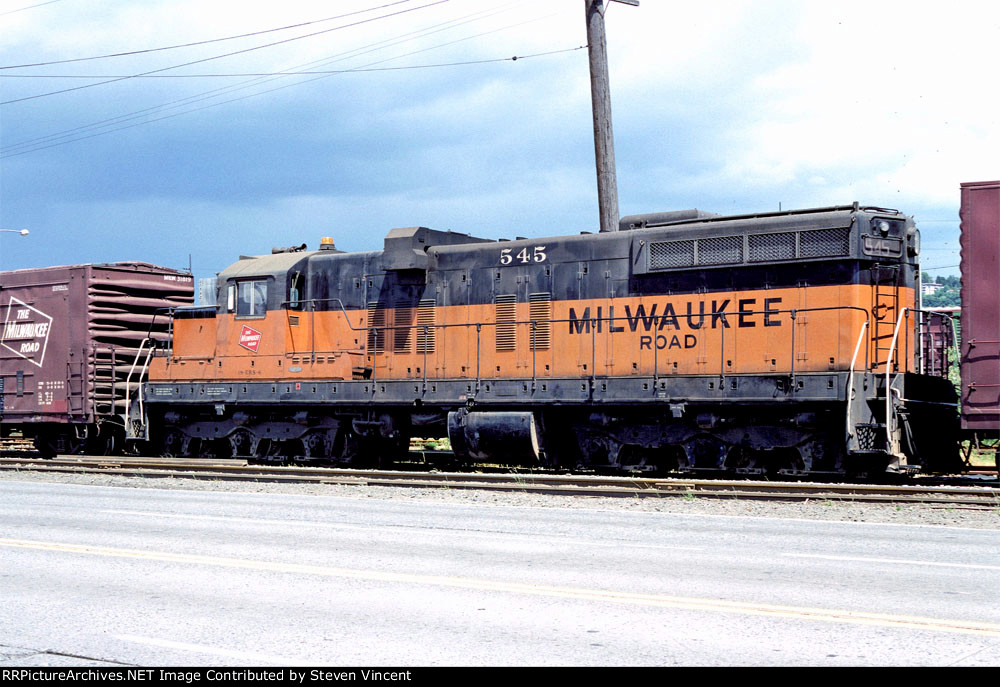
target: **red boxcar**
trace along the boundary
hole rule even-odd
[[[193,280],[190,274],[141,262],[104,263],[0,272],[0,435],[29,437],[43,454],[84,452],[107,453],[123,438],[126,386],[136,389],[140,381],[132,368],[144,339],[167,340],[171,308],[193,302]]]
[[[922,373],[938,377],[949,377],[953,367],[958,361],[949,355],[955,348],[961,308],[957,307],[933,307],[924,309],[921,328],[922,366]]]
[[[965,183],[961,184],[961,289],[962,311],[961,378],[962,429],[976,431],[982,436],[996,436],[1000,431],[1000,285],[1000,181]]]

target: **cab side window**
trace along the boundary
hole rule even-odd
[[[296,272],[292,276],[289,282],[289,295],[287,304],[288,310],[304,310],[304,302],[303,304],[305,284],[305,275],[300,272]]]
[[[229,285],[228,304],[230,312],[235,311],[237,317],[264,317],[266,313],[267,295],[267,282],[263,280],[255,280],[251,281],[241,281]]]

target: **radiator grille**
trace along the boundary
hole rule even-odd
[[[805,258],[841,256],[846,256],[850,254],[850,228],[838,228],[800,232],[800,257]]]
[[[694,241],[678,241],[676,242],[654,242],[650,244],[649,253],[649,269],[656,270],[694,266]]]
[[[688,268],[702,266],[706,267],[820,258],[851,256],[851,227],[834,228],[746,235],[746,248],[743,236],[710,237],[690,240],[666,241],[654,241],[649,244],[648,261],[648,270],[653,271]]]
[[[398,301],[394,311],[394,329],[392,330],[393,348],[393,353],[407,353],[411,352],[413,336],[412,324],[414,316],[410,301]]]
[[[548,350],[550,346],[551,320],[551,293],[535,293],[529,295],[529,318],[532,322],[532,347],[536,350]]]
[[[495,299],[496,317],[496,351],[512,351],[516,349],[516,295],[497,295]]]
[[[376,353],[383,352],[385,348],[386,332],[384,328],[386,323],[385,303],[379,302],[369,302],[367,310],[368,329],[367,340],[367,350],[371,353]],[[376,327],[378,330],[376,334]]]
[[[743,262],[743,241],[742,236],[734,236],[730,237],[717,237],[698,240],[698,265],[713,265],[738,264]]]
[[[425,353],[434,353],[436,341],[436,311],[434,299],[420,300],[417,315],[417,352],[422,354]]]
[[[749,261],[754,262],[762,262],[794,259],[796,255],[796,233],[791,232],[787,233],[749,235]]]

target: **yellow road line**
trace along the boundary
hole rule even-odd
[[[344,568],[213,556],[11,539],[0,539],[0,546],[65,553],[135,559],[305,575],[313,575],[380,582],[437,586],[495,592],[566,598],[586,601],[620,603],[643,606],[729,613],[828,622],[858,624],[914,630],[983,635],[1000,639],[1000,624],[954,619],[941,619],[911,616],[709,599],[512,582],[439,575],[430,575]]]

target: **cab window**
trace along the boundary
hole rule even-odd
[[[267,282],[263,280],[256,280],[252,281],[242,281],[230,286],[230,308],[233,308],[233,296],[235,296],[235,312],[238,317],[264,317],[266,313],[267,295]]]
[[[287,304],[288,310],[303,310],[304,289],[305,285],[305,275],[300,272],[295,272],[292,276],[289,282],[289,294]]]

